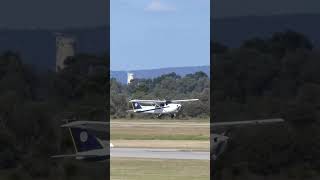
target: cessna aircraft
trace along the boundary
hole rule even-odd
[[[72,138],[76,154],[56,155],[51,158],[74,158],[78,160],[91,161],[105,161],[110,158],[110,147],[113,147],[113,144],[108,142],[109,141],[103,141],[94,135],[93,131],[97,131],[108,132],[109,128],[109,123],[105,122],[89,121],[74,121],[61,126],[69,129],[71,137]]]
[[[135,100],[131,100],[128,102],[132,103],[133,110],[129,110],[128,112],[141,113],[145,113],[156,114],[158,118],[159,116],[160,118],[163,114],[167,114],[171,115],[171,118],[174,118],[179,111],[181,110],[182,106],[180,103],[183,102],[188,102],[197,101],[200,99],[195,99],[175,100],[143,100],[133,99]],[[141,104],[146,104],[142,106]]]
[[[227,132],[229,131],[227,131],[221,134],[211,134],[210,139],[211,137],[211,142],[210,140],[211,146],[211,159],[214,160],[215,160],[226,150],[229,138],[227,135]],[[284,122],[284,120],[279,118],[280,119],[273,119],[257,120],[243,121],[223,122],[212,123],[210,128],[221,127],[239,126],[244,125],[261,125],[273,123],[277,123]]]

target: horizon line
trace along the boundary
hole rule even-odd
[[[211,20],[225,20],[239,18],[257,17],[267,17],[278,16],[282,16],[305,15],[320,15],[320,11],[319,13],[313,12],[294,12],[292,13],[289,12],[285,13],[279,13],[263,14],[254,14],[238,15],[230,15],[214,17],[210,17]]]
[[[121,71],[130,72],[137,71],[152,70],[164,69],[177,68],[182,68],[197,67],[206,67],[206,66],[210,67],[210,65],[199,65],[195,66],[183,66],[167,67],[152,68],[148,69],[139,69],[123,70],[112,70],[110,67],[110,71]]]

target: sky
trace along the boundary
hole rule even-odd
[[[58,29],[69,27],[88,27],[99,26],[108,24],[109,18],[109,5],[108,0],[1,0],[0,11],[0,28],[12,28],[16,29],[27,28],[35,28]]]
[[[209,43],[209,2],[211,6],[211,15],[216,18],[235,16],[260,15],[303,13],[320,13],[320,0],[240,0],[191,0],[110,0],[111,5],[109,8],[109,0],[29,0],[25,1],[19,0],[1,0],[0,13],[0,28],[18,29],[33,28],[57,29],[75,27],[94,27],[109,24],[109,9],[111,8],[111,69],[118,70],[128,70],[165,67],[180,66],[208,65],[209,47],[206,43]]]
[[[57,28],[75,26],[97,26],[108,22],[109,6],[108,0],[1,0],[0,13],[0,27],[13,28],[33,28],[37,27],[44,28]],[[211,0],[212,14],[216,17],[238,16],[255,15],[285,14],[296,13],[320,13],[320,0],[235,0]],[[145,8],[151,0],[110,0],[114,5],[115,8],[120,8],[129,10],[129,4],[136,10]],[[186,8],[194,6],[195,9],[201,6],[201,4],[206,4],[208,0],[164,0],[160,2],[166,2],[174,6],[177,11],[181,11],[186,7]]]
[[[212,0],[211,6],[212,12],[211,10],[211,15],[215,18],[220,18],[236,16],[247,16],[249,15],[262,16],[278,14],[287,14],[316,13],[320,13],[320,0]]]
[[[129,70],[150,69],[168,67],[201,66],[210,64],[210,4],[210,0],[118,0],[110,0],[110,56],[111,70]]]

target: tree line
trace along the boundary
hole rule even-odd
[[[68,133],[61,129],[62,120],[71,118],[76,119],[105,121],[109,115],[107,109],[109,77],[108,73],[109,67],[109,55],[95,56],[82,54],[68,59],[65,62],[66,68],[58,72],[49,71],[45,72],[39,72],[29,65],[25,64],[19,54],[14,52],[5,52],[0,57],[0,170],[9,171],[8,176],[0,177],[11,179],[40,179],[53,178],[70,179],[70,177],[76,178],[80,171],[77,167],[79,162],[69,161],[61,161],[57,163],[49,157],[58,153],[74,153],[72,142]],[[92,177],[105,177],[106,175],[96,175],[94,173],[86,173]]]
[[[119,83],[116,79],[112,78],[110,83],[110,112],[111,118],[135,118],[135,114],[128,114],[127,110],[132,108],[131,104],[127,102],[131,99],[145,99],[158,100],[156,99],[164,100],[198,98],[199,101],[191,103],[187,103],[183,104],[183,109],[177,114],[178,118],[184,119],[197,117],[200,118],[208,118],[210,115],[210,80],[207,74],[201,71],[193,74],[187,74],[186,76],[182,77],[173,72],[153,79],[135,79],[128,85]],[[147,115],[139,116],[139,118],[151,118]]]
[[[283,125],[270,126],[264,127],[240,128],[234,131],[232,136],[236,136],[236,140],[232,142],[228,151],[217,163],[217,170],[221,176],[228,173],[239,177],[239,173],[247,171],[264,176],[285,173],[288,179],[295,177],[304,179],[311,176],[319,176],[320,156],[319,106],[320,100],[320,54],[309,39],[301,33],[288,30],[283,32],[277,32],[266,38],[254,38],[244,41],[240,47],[232,48],[217,42],[211,42],[211,64],[213,68],[212,82],[213,86],[212,98],[214,118],[211,122],[274,118],[284,118],[287,122]]]

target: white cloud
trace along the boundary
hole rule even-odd
[[[145,9],[145,11],[156,12],[163,12],[174,11],[177,9],[174,6],[167,4],[164,3],[159,0],[152,0],[152,1]]]

